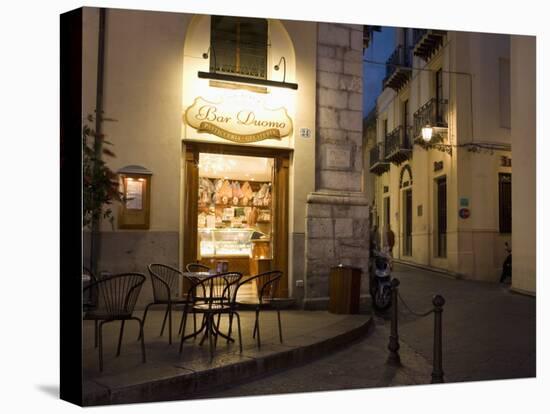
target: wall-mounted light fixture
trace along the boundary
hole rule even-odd
[[[429,143],[431,141],[433,133],[433,127],[428,123],[424,126],[423,126],[421,131],[422,135],[422,139],[427,143]]]
[[[284,56],[282,56],[279,61],[277,65],[274,66],[274,70],[279,71],[281,62],[284,64],[283,71],[283,83],[285,82],[286,78],[286,60]]]
[[[212,55],[214,66],[214,71],[218,70],[217,69],[216,61],[216,57],[215,50],[210,46],[207,51],[208,52],[204,52],[202,56],[204,60],[205,59],[208,59],[210,55],[211,53]]]

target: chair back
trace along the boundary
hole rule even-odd
[[[186,271],[189,272],[209,272],[210,270],[211,269],[207,266],[199,263],[188,263],[186,266]]]
[[[147,266],[150,275],[153,288],[153,293],[154,301],[168,301],[177,298],[179,290],[179,281],[183,276],[181,272],[177,269],[165,264],[154,263]]]
[[[143,284],[146,278],[142,273],[123,273],[117,274],[98,280],[85,288],[85,290],[97,287],[101,299],[100,310],[111,318],[115,319],[120,316],[127,316],[132,314]]]
[[[228,272],[226,273],[218,274],[202,279],[195,279],[196,281],[195,289],[197,293],[197,296],[202,296],[202,300],[212,308],[214,304],[227,305],[231,306],[235,304],[237,291],[242,274],[238,272]]]
[[[247,281],[254,280],[256,281],[259,304],[268,303],[274,298],[276,293],[278,290],[279,283],[283,274],[283,272],[275,270],[276,271],[270,271],[256,275]]]

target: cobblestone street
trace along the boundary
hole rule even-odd
[[[443,366],[446,382],[469,381],[531,377],[536,375],[535,298],[512,293],[505,288],[491,283],[456,280],[441,274],[396,264],[393,275],[401,280],[400,292],[409,307],[417,313],[430,309],[432,295],[439,293],[446,299],[443,316]],[[433,340],[433,315],[422,318],[413,315],[400,303],[400,333],[402,368],[394,368],[386,364],[389,329],[389,318],[377,316],[375,327],[371,334],[345,349],[310,364],[285,371],[208,395],[210,397],[221,397],[378,387],[430,383]]]

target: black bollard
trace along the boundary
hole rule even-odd
[[[389,340],[388,349],[390,351],[387,362],[394,365],[401,365],[400,356],[398,352],[400,347],[399,343],[398,330],[398,287],[400,283],[398,279],[394,278],[391,282],[391,292],[392,308],[391,321],[390,336]]]
[[[434,336],[433,359],[432,383],[444,383],[444,374],[442,366],[442,318],[443,306],[445,303],[445,299],[440,295],[434,295],[432,302],[434,306]]]

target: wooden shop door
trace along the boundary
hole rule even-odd
[[[289,217],[288,213],[289,199],[289,172],[290,158],[292,150],[284,149],[262,148],[257,147],[207,143],[185,143],[184,148],[185,176],[184,203],[183,258],[183,269],[186,264],[198,261],[198,220],[199,166],[199,156],[200,152],[221,154],[271,158],[274,160],[272,225],[272,261],[271,270],[279,270],[283,272],[283,276],[279,285],[278,297],[288,297],[288,235]]]

